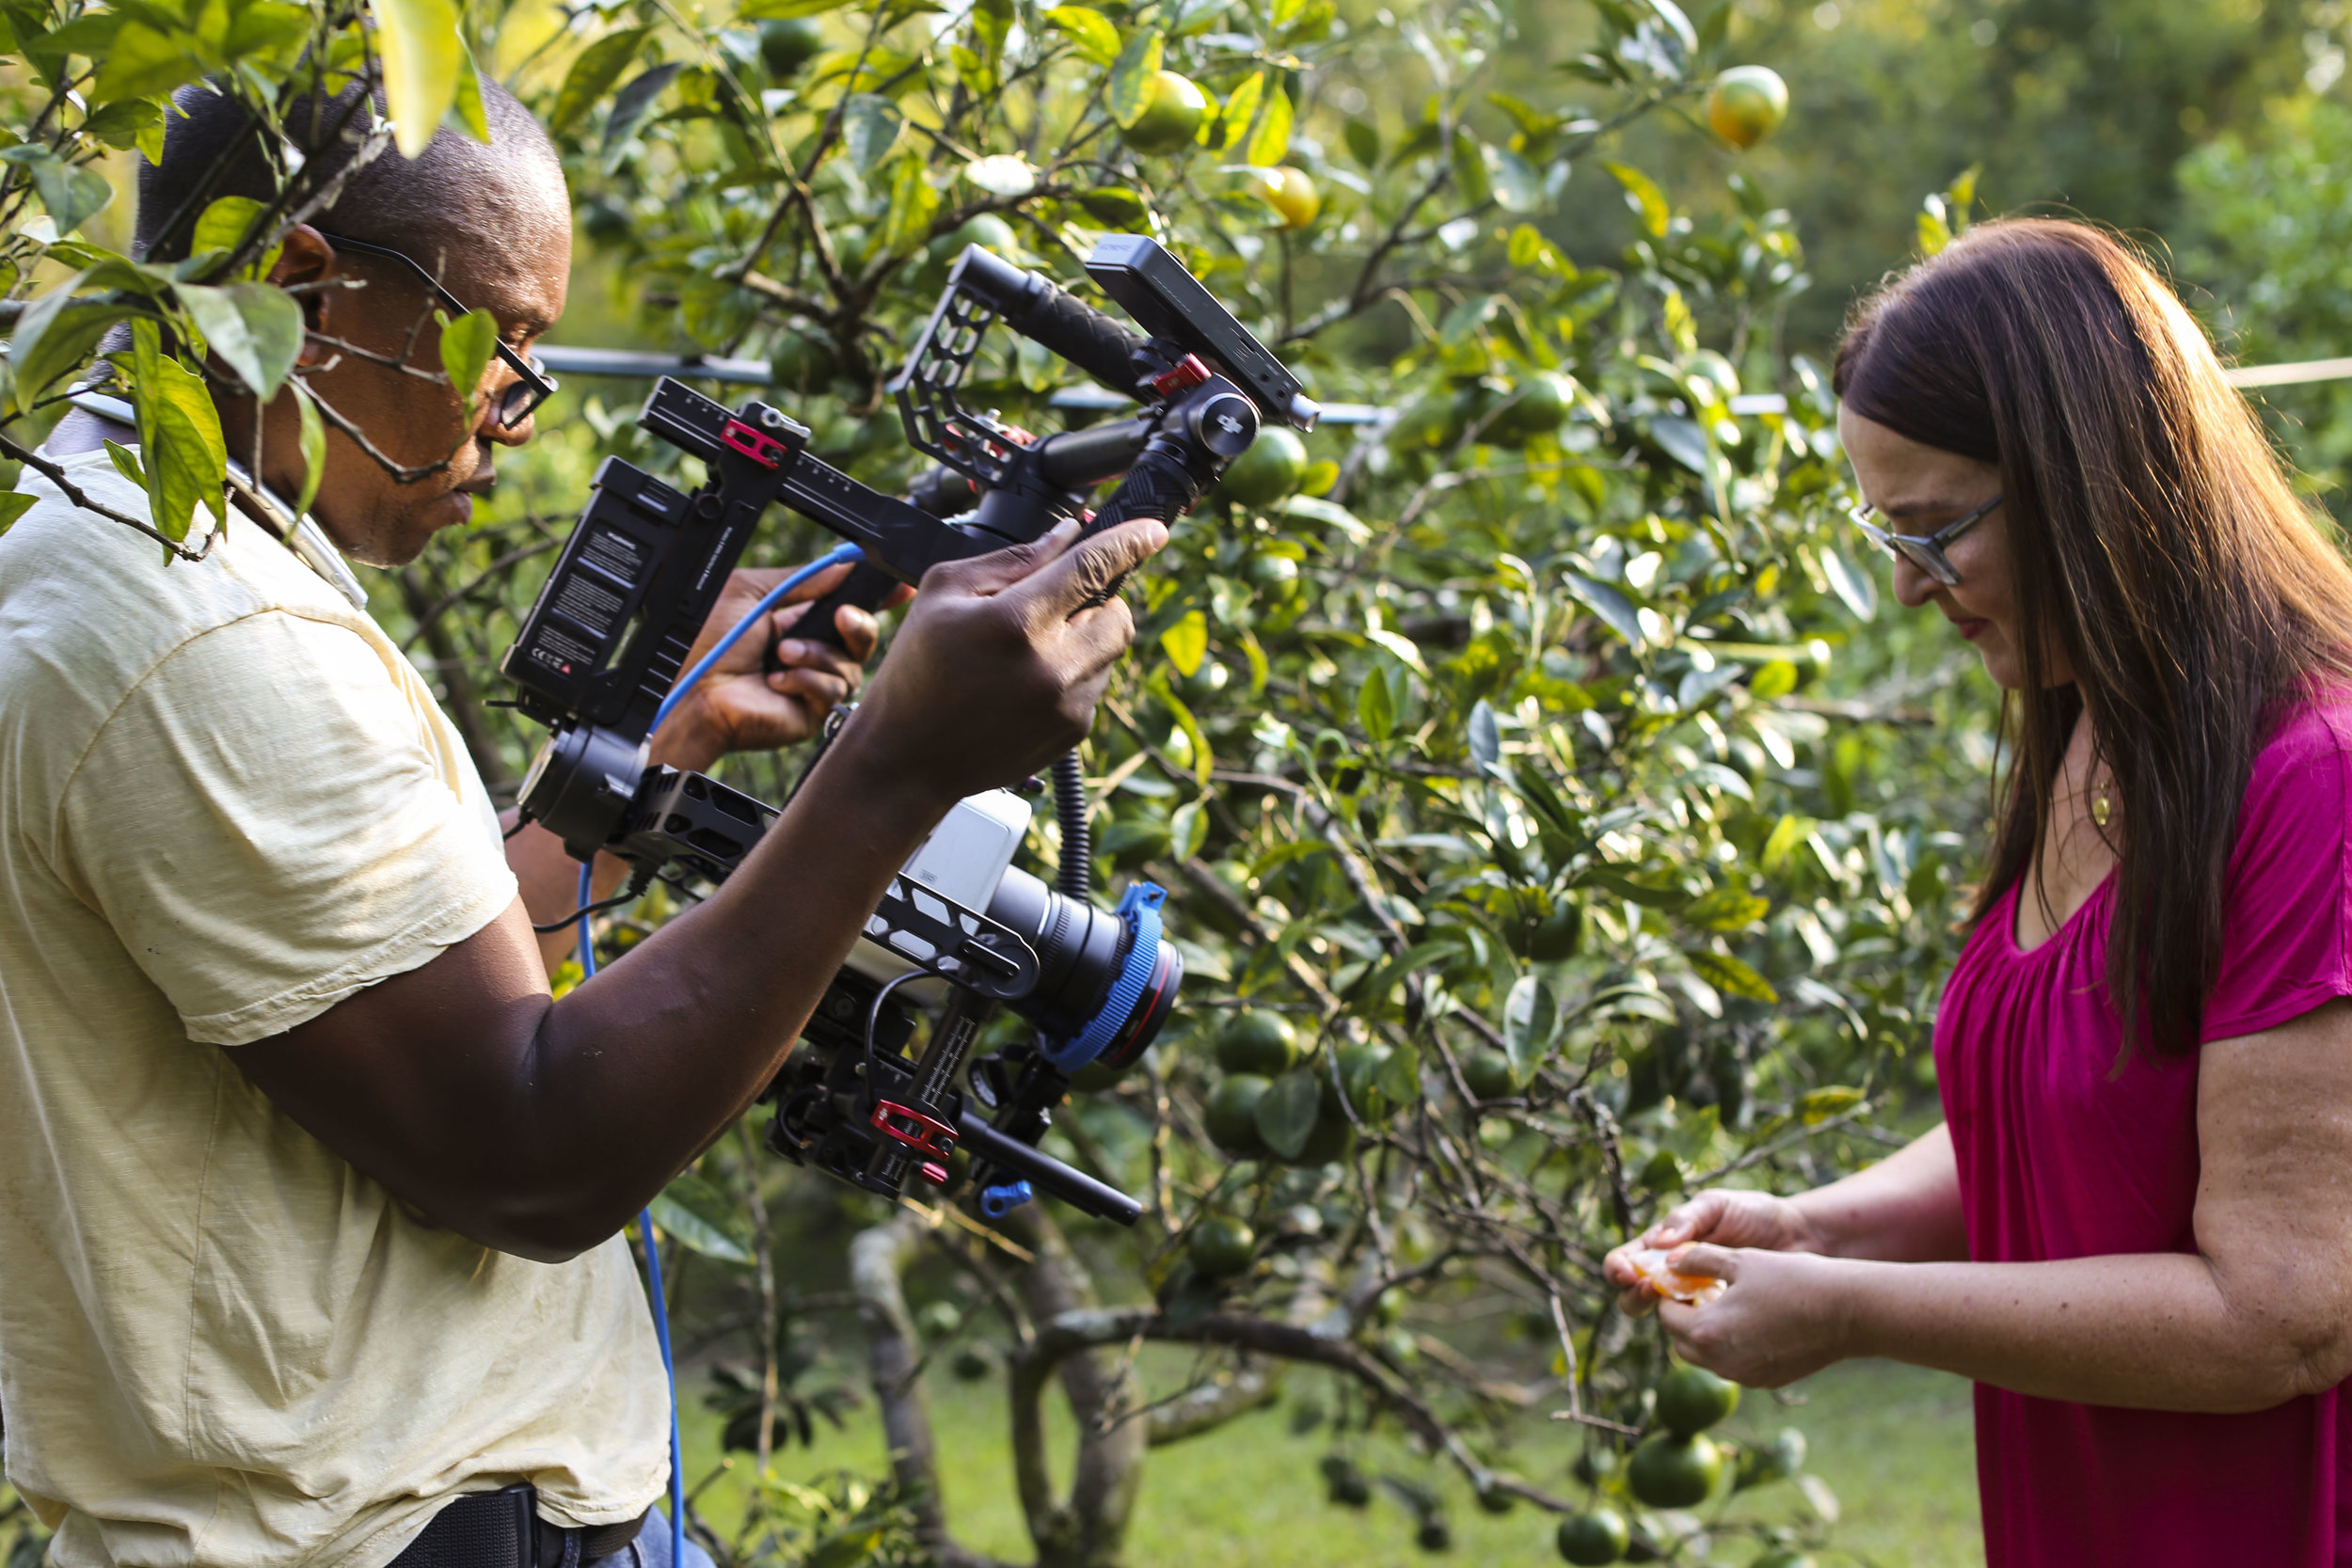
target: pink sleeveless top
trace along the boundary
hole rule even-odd
[[[2115,887],[2111,879],[2048,941],[2028,953],[2016,947],[2014,889],[1969,938],[1939,1007],[1934,1046],[1942,1096],[1955,1147],[1971,1258],[1982,1261],[2036,1261],[2094,1255],[2195,1251],[2191,1224],[2201,1164],[2195,1122],[2198,1062],[2137,1055],[2113,1078],[2122,1027],[2105,1000],[2105,954]],[[1979,1469],[1989,1568],[2352,1567],[2352,1433],[2344,1432],[2345,1386],[2254,1414],[2218,1416],[2106,1408],[2026,1397],[1979,1384],[1976,1395]],[[2352,989],[2352,694],[2338,693],[2290,714],[2259,753],[2244,800],[2231,868],[2224,960],[2204,1014],[2203,1040],[2239,1037],[2281,1024]]]

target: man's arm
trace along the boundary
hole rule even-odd
[[[957,798],[1033,773],[1083,737],[1113,662],[1133,636],[1123,604],[1077,607],[1160,546],[1166,531],[1149,522],[1122,526],[1070,549],[1074,524],[1032,546],[934,569],[862,709],[787,809],[726,884],[591,981],[554,1003],[522,905],[421,968],[366,990],[288,1034],[233,1050],[232,1058],[263,1093],[326,1144],[436,1221],[505,1252],[557,1261],[606,1240],[764,1089],[898,868]]]

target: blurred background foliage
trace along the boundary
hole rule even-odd
[[[1696,1510],[1635,1495],[1623,1457],[1660,1427],[1661,1342],[1611,1312],[1593,1266],[1625,1228],[1704,1180],[1809,1185],[1877,1155],[1936,1116],[1927,1035],[1989,798],[1994,694],[1940,625],[1892,605],[1882,565],[1855,549],[1821,365],[1853,293],[1973,214],[2052,207],[2122,226],[2165,255],[2231,346],[2260,360],[2347,354],[2343,6],[2192,0],[1654,5],[1645,0],[1156,0],[1079,7],[525,1],[462,13],[472,54],[555,128],[581,216],[565,342],[759,357],[824,456],[885,487],[918,470],[879,387],[966,242],[1073,279],[1089,235],[1126,227],[1157,233],[1330,401],[1401,408],[1386,426],[1329,426],[1213,492],[1134,593],[1142,632],[1089,747],[1103,890],[1142,874],[1166,883],[1192,974],[1178,1022],[1129,1082],[1086,1085],[1051,1147],[1152,1200],[1136,1234],[1025,1210],[993,1237],[930,1209],[894,1212],[727,1140],[656,1210],[675,1266],[697,1534],[736,1562],[1406,1560],[1429,1551],[1549,1560],[1556,1513],[1621,1513],[1644,1550],[1692,1561],[1977,1560],[1960,1406],[1936,1384],[1824,1380],[1815,1418],[1752,1394]],[[571,379],[473,529],[371,584],[379,615],[434,679],[494,787],[511,792],[538,737],[499,707],[495,665],[603,454],[680,471],[630,424],[643,384]],[[2322,385],[2267,394],[2276,430],[2332,506],[2352,451],[2351,394]],[[1033,430],[1090,417],[1050,402],[1079,378],[1006,339],[982,361],[988,401]],[[1788,123],[1744,151],[1707,129],[1707,84],[1744,62],[1787,78]],[[18,300],[70,276],[36,235],[17,180]],[[815,531],[776,514],[754,559],[805,560]],[[660,894],[604,927],[615,955],[672,912]],[[744,758],[729,781],[775,799],[794,759]],[[1203,89],[1200,126],[1153,98],[1162,68]],[[86,242],[121,245],[127,200],[86,217]],[[40,86],[11,65],[19,133],[32,135]],[[69,16],[23,0],[8,13],[21,37]],[[121,187],[129,155],[71,152]]]

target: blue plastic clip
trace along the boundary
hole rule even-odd
[[[1000,1219],[1011,1211],[1030,1201],[1034,1196],[1030,1183],[1025,1180],[1017,1180],[1009,1183],[988,1186],[980,1194],[980,1206],[984,1213],[992,1219]]]

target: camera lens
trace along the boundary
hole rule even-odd
[[[1149,954],[1136,955],[1135,927],[1118,915],[1057,892],[1038,879],[1015,868],[1007,870],[987,912],[1028,942],[1040,959],[1040,982],[1029,994],[1009,1005],[1052,1039],[1074,1043],[1109,1006],[1121,1007],[1121,1017],[1106,1021],[1107,1040],[1089,1060],[1116,1071],[1133,1064],[1155,1037],[1173,1006],[1182,978],[1182,957],[1162,938]],[[1140,978],[1140,991],[1119,983],[1130,975]]]

